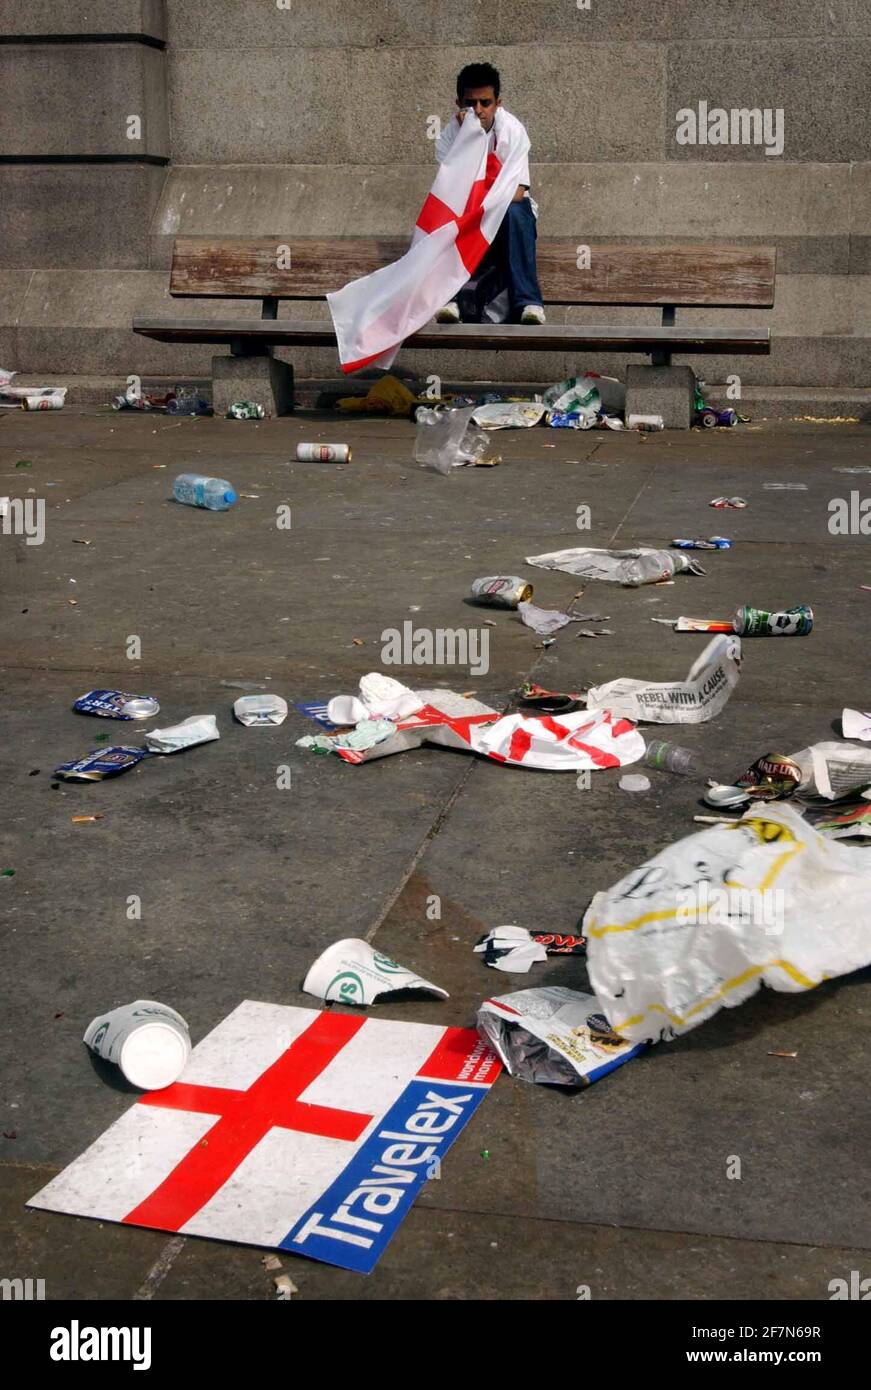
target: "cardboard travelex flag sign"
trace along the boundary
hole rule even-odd
[[[368,1274],[372,1270],[416,1197],[499,1074],[501,1062],[474,1030],[390,1021],[245,1000],[194,1049],[181,1080],[163,1090],[146,1093],[88,1149],[31,1200],[29,1206],[145,1227],[281,1249]]]
[[[498,114],[497,151],[488,153],[490,137],[474,113],[468,111],[441,165],[431,190],[418,217],[409,251],[395,263],[381,268],[327,296],[343,371],[349,373],[371,366],[390,368],[404,339],[421,329],[445,303],[451,302],[477,268],[491,244],[528,166],[529,139],[521,122],[502,109]]]

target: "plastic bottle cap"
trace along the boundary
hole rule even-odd
[[[619,782],[620,789],[631,792],[642,792],[650,789],[651,784],[648,778],[642,774],[627,774],[622,777]]]
[[[230,489],[223,494],[224,501],[231,505],[235,503],[237,499],[237,495],[234,490]]]
[[[184,1070],[191,1050],[189,1042],[180,1032],[164,1023],[155,1021],[146,1023],[132,1032],[122,1045],[119,1064],[126,1078],[135,1086],[144,1090],[157,1090],[165,1088],[177,1080]]]

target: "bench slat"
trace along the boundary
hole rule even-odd
[[[691,243],[647,247],[591,243],[590,269],[578,269],[578,246],[574,239],[541,239],[538,244],[539,277],[545,304],[603,304],[732,307],[772,307],[774,299],[776,249],[770,247],[741,247]],[[276,237],[242,239],[176,238],[169,290],[174,297],[317,299],[399,258],[409,247],[406,238],[286,238]],[[279,269],[290,249],[290,269]]]
[[[406,340],[405,347],[561,351],[576,349],[639,352],[648,352],[658,348],[699,353],[767,354],[770,350],[770,331],[766,329],[667,327],[652,326],[564,325],[525,326],[484,324],[432,325]],[[136,318],[133,323],[134,332],[163,342],[238,343],[254,348],[272,345],[335,346],[335,335],[330,322],[262,321],[249,318],[234,320],[171,320]]]

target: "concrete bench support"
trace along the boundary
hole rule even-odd
[[[626,414],[662,415],[665,428],[689,429],[692,423],[695,380],[695,374],[689,366],[660,366],[628,365],[626,381]]]

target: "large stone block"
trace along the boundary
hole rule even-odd
[[[419,0],[356,0],[351,11],[346,0],[234,0],[229,4],[214,0],[169,0],[169,38],[172,45],[189,48],[294,50],[300,48],[378,48],[384,45],[431,47],[441,42],[492,44],[496,39],[498,5],[466,0],[437,0],[422,10]]]
[[[166,0],[80,0],[73,4],[60,3],[56,0],[2,0],[0,7],[0,38],[115,35],[142,36],[160,41],[166,38]]]
[[[377,49],[366,54],[365,63],[351,50],[296,49],[291,52],[262,50],[184,49],[171,53],[173,152],[176,163],[304,163],[392,165],[405,162],[433,166],[432,142],[427,137],[427,119],[436,114],[445,122],[453,112],[456,74],[466,62],[481,56],[476,48],[434,47],[416,50]],[[538,161],[660,159],[663,148],[662,110],[665,99],[663,49],[649,45],[616,44],[596,46],[594,64],[580,63],[580,52],[551,46],[491,49],[487,56],[502,69],[504,104],[527,124]],[[559,103],[541,101],[536,92],[560,92]],[[409,100],[386,99],[384,94],[408,90]]]
[[[146,268],[149,250],[148,229],[167,171],[161,165],[77,164],[0,164],[0,267],[58,268]]]
[[[415,166],[361,168],[347,165],[247,165],[225,170],[188,166],[174,167],[169,173],[152,225],[152,264],[170,266],[173,239],[178,235],[228,237],[269,235],[330,237],[352,235],[409,236],[432,179],[432,169]]]
[[[865,16],[858,14],[864,0],[833,0],[822,6],[815,0],[768,0],[761,6],[758,0],[731,0],[728,5],[714,5],[708,0],[667,0],[658,4],[639,5],[636,0],[588,0],[589,9],[579,9],[573,0],[557,5],[551,0],[502,0],[496,28],[499,43],[566,43],[581,40],[600,42],[617,38],[671,40],[691,39],[703,41],[740,37],[749,42],[763,38],[780,39],[783,35],[798,34],[814,39],[867,32],[862,26]]]
[[[151,158],[168,159],[170,153],[163,50],[138,44],[0,44],[0,88],[4,92],[0,112],[0,148],[5,156],[27,157],[54,156]],[[140,138],[128,139],[129,117],[140,118]]]
[[[233,402],[247,400],[256,401],[264,407],[265,417],[270,418],[290,413],[294,404],[294,370],[292,365],[264,353],[250,356],[216,355],[212,360],[212,402],[216,415],[226,415]]]
[[[775,166],[778,156],[767,155],[764,144],[677,144],[677,112],[688,107],[697,112],[701,100],[710,108],[783,111],[783,151],[779,158],[786,161],[845,161],[866,159],[871,133],[871,114],[867,100],[871,68],[871,42],[858,38],[849,43],[826,39],[810,44],[804,38],[765,42],[671,43],[668,47],[668,84],[665,133],[667,157],[676,161],[750,161]]]
[[[593,236],[653,237],[728,240],[740,236],[795,238],[843,236],[851,232],[851,173],[848,165],[828,164],[795,165],[768,159],[762,164],[618,163],[533,163],[531,174],[541,210],[540,226],[543,236],[575,236],[580,243]],[[867,196],[871,206],[871,176]]]
[[[626,414],[653,415],[662,417],[665,428],[689,429],[692,421],[695,374],[688,366],[646,366],[633,364],[628,367],[626,378]]]

